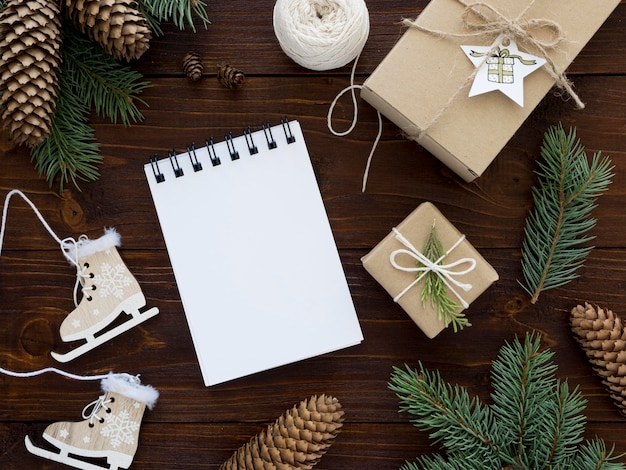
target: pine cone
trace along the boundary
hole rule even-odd
[[[117,59],[124,59],[128,61],[139,58],[148,50],[151,33],[145,18],[141,12],[133,6],[137,3],[132,0],[65,0],[68,16],[76,28],[104,47],[107,52]]]
[[[594,370],[600,377],[621,414],[626,417],[626,332],[622,320],[610,310],[596,309],[586,302],[584,307],[579,305],[572,310],[570,319],[571,327],[576,339],[583,349]]]
[[[12,139],[19,145],[24,144],[32,147],[41,143],[49,136],[56,107],[58,81],[57,70],[61,63],[60,51],[62,42],[61,35],[60,11],[56,2],[47,0],[8,0],[0,16],[0,106],[2,110],[2,119]]]
[[[227,88],[232,89],[242,87],[245,77],[244,73],[228,64],[221,64],[217,66],[217,78],[220,83]]]
[[[340,404],[336,398],[324,395],[318,396],[314,395],[308,401],[304,400],[298,405],[287,411],[265,430],[254,437],[246,444],[242,446],[221,466],[219,470],[279,470],[312,469],[326,452],[341,429],[343,422],[343,412]]]
[[[202,76],[203,71],[204,67],[199,53],[193,51],[189,51],[183,59],[183,70],[186,76],[192,81],[198,81]]]

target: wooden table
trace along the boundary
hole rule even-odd
[[[387,121],[371,169],[367,192],[361,193],[361,176],[378,126],[375,110],[361,101],[357,128],[347,137],[333,137],[325,124],[328,108],[335,95],[349,84],[350,66],[327,72],[312,72],[294,64],[280,49],[272,28],[272,1],[209,0],[208,12],[213,24],[195,34],[166,24],[164,37],[153,39],[148,53],[133,65],[153,83],[142,95],[150,106],[142,109],[146,120],[127,129],[92,116],[104,159],[100,180],[58,193],[37,176],[27,151],[3,140],[0,162],[0,197],[15,187],[27,192],[58,235],[98,237],[104,227],[115,226],[122,235],[121,255],[142,286],[150,304],[160,307],[160,315],[62,368],[77,374],[98,374],[111,370],[137,373],[162,393],[156,408],[145,415],[133,469],[215,469],[241,445],[294,404],[316,393],[332,394],[342,402],[346,419],[344,429],[316,469],[397,469],[406,460],[434,450],[426,434],[409,424],[409,416],[398,412],[398,399],[387,387],[393,365],[415,365],[418,360],[487,402],[490,394],[490,366],[504,342],[533,329],[542,334],[544,344],[554,349],[559,377],[568,379],[588,399],[586,436],[598,435],[626,452],[626,419],[619,414],[571,334],[567,318],[572,307],[586,301],[623,313],[626,309],[626,170],[621,159],[626,158],[626,2],[622,2],[567,71],[587,107],[582,111],[554,96],[547,96],[480,179],[467,184]],[[267,122],[276,123],[283,115],[300,120],[365,338],[361,345],[208,388],[204,388],[171,267],[142,168],[151,155],[194,141]],[[575,127],[588,152],[603,151],[615,162],[614,182],[593,213],[597,219],[595,247],[575,283],[544,293],[537,304],[531,304],[516,280],[521,278],[520,251],[538,151],[545,129],[558,122]],[[497,270],[501,279],[467,309],[473,327],[456,334],[447,330],[430,341],[361,266],[360,258],[423,201],[433,201]],[[59,365],[48,354],[60,348],[59,325],[71,308],[75,274],[32,212],[17,199],[11,205],[0,265],[0,366],[21,372]],[[30,455],[23,446],[24,435],[38,436],[51,421],[79,420],[82,407],[98,396],[99,385],[49,374],[27,379],[0,376],[0,469],[68,468]],[[368,0],[372,29],[357,68],[356,83],[362,83],[404,32],[399,20],[419,14],[428,1]],[[247,74],[244,87],[236,92],[220,86],[214,76],[214,64],[227,61]],[[206,66],[204,79],[194,84],[185,79],[181,67],[183,56],[191,49],[200,52]],[[336,128],[348,128],[353,113],[347,98],[338,104],[333,118]]]

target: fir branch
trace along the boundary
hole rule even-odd
[[[551,468],[552,463],[566,461],[574,457],[578,445],[582,442],[585,423],[585,418],[583,414],[587,402],[577,388],[571,393],[567,381],[558,381],[558,388],[559,392],[553,412],[547,414],[545,436],[552,436],[548,454],[542,459],[543,455],[535,455],[534,462],[546,462],[546,467]]]
[[[603,440],[597,438],[590,441],[586,441],[581,447],[580,453],[572,460],[568,467],[562,467],[577,470],[620,470],[624,469],[624,464],[616,461],[624,456],[625,454],[615,455],[613,446],[608,450]]]
[[[607,189],[613,175],[611,161],[608,157],[602,157],[600,152],[595,153],[590,162],[573,129],[567,135],[560,124],[552,127],[546,132],[541,150],[543,162],[539,164],[538,183],[532,190],[534,208],[527,217],[522,252],[522,267],[524,282],[518,281],[522,287],[531,297],[531,302],[536,303],[541,292],[567,284],[578,276],[577,272],[593,247],[584,245],[595,238],[586,234],[595,226],[596,220],[590,217],[590,213],[596,206],[596,200]]]
[[[446,325],[451,324],[455,332],[472,325],[463,312],[461,306],[450,297],[444,280],[436,272],[430,271],[424,277],[424,286],[421,294],[422,306],[430,301],[431,306],[437,308],[438,318]],[[435,262],[439,260],[447,254],[443,246],[439,237],[434,222],[422,251],[423,255],[431,261]],[[424,267],[424,265],[417,260],[417,267]]]
[[[194,16],[198,17],[205,28],[210,24],[206,9],[206,3],[202,0],[140,0],[139,5],[151,28],[157,34],[163,34],[159,24],[164,21],[172,21],[179,29],[184,30],[186,24],[195,32]]]
[[[66,27],[64,31],[65,38],[63,52],[62,74],[65,82],[71,84],[72,89],[79,99],[89,108],[93,107],[98,115],[109,118],[113,123],[117,123],[118,116],[123,124],[127,126],[142,120],[143,116],[138,108],[137,103],[147,107],[147,102],[139,98],[139,94],[150,85],[147,81],[141,81],[142,75],[129,67],[121,64],[103,49],[100,45],[75,31],[70,27]]]
[[[465,388],[452,386],[444,382],[438,372],[428,371],[420,362],[416,370],[394,367],[389,386],[400,397],[400,410],[413,414],[412,423],[420,429],[431,431],[430,437],[440,443],[446,455],[417,456],[415,463],[407,462],[402,468],[406,470],[426,469],[431,470],[463,469],[468,470],[548,470],[552,469],[609,470],[626,469],[612,448],[608,450],[602,440],[583,442],[585,419],[583,413],[586,403],[578,389],[571,390],[565,381],[555,379],[556,367],[552,361],[553,353],[548,350],[540,351],[541,338],[538,334],[528,333],[523,341],[518,338],[511,344],[505,343],[493,364],[492,375],[493,382],[492,405],[484,405],[476,398],[470,398]]]
[[[581,442],[585,419],[581,413],[585,406],[586,402],[578,390],[570,391],[567,382],[559,382],[554,378],[557,368],[551,361],[553,354],[550,350],[540,351],[540,336],[527,334],[524,342],[515,342],[502,350],[492,367],[492,375],[494,391],[492,395],[494,413],[502,424],[503,431],[502,442],[510,443],[507,453],[515,456],[516,463],[524,468],[536,469],[549,467],[552,461],[562,461],[573,453],[576,445]],[[546,436],[546,439],[537,440],[536,435]]]
[[[515,456],[516,463],[527,467],[534,468],[530,463],[531,459],[525,451],[533,446],[528,440],[533,439],[538,431],[535,427],[541,424],[549,406],[549,396],[554,388],[554,374],[556,367],[550,361],[553,354],[549,351],[539,352],[539,338],[535,336],[527,336],[524,343],[516,342],[502,349],[492,368],[494,413],[502,424],[503,441],[507,446],[507,454]]]
[[[99,176],[98,166],[102,161],[93,129],[86,124],[90,110],[79,98],[66,81],[61,81],[57,101],[57,109],[52,123],[51,134],[43,143],[31,149],[31,159],[35,161],[35,167],[41,176],[45,176],[51,188],[55,179],[59,176],[59,189],[62,193],[65,183],[71,182],[78,188],[78,180],[89,181],[95,181]]]
[[[451,386],[443,381],[439,373],[429,371],[419,362],[417,370],[394,367],[389,387],[400,399],[400,410],[408,412],[415,417],[410,420],[417,427],[424,430],[432,430],[430,437],[452,451],[460,453],[467,457],[486,463],[494,464],[498,462],[499,449],[496,439],[491,410],[479,402],[477,398],[471,398],[465,389]]]

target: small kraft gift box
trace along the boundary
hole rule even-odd
[[[449,325],[440,316],[436,306],[429,301],[422,302],[422,294],[425,275],[432,271],[444,279],[447,286],[446,296],[458,304],[458,312],[462,311],[500,277],[495,270],[464,237],[451,222],[447,220],[431,202],[425,202],[420,205],[365,256],[361,260],[365,269],[369,272],[406,312],[424,333],[431,340]],[[437,229],[438,238],[446,253],[439,259],[429,264],[422,252],[433,226]]]
[[[548,92],[557,84],[562,93],[580,108],[585,105],[563,73],[621,0],[569,0],[565,2],[550,0],[489,0],[473,3],[462,0],[432,0],[415,20],[404,22],[409,28],[362,86],[361,97],[400,128],[406,137],[416,141],[468,183],[481,175]],[[480,61],[491,71],[489,81],[500,80],[502,87],[470,96],[479,68],[462,47],[489,50]],[[513,41],[517,49],[538,59],[538,65],[523,78],[519,72],[524,72],[524,62],[505,54],[508,41]],[[506,95],[504,83],[523,82],[521,100],[514,100]]]

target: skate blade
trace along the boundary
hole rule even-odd
[[[97,347],[151,318],[159,313],[158,307],[153,307],[151,309],[132,317],[121,324],[92,339],[88,339],[87,342],[76,348],[66,353],[61,353],[51,352],[52,357],[59,362],[66,363],[76,358]]]
[[[25,435],[25,445],[27,450],[32,454],[46,459],[64,464],[76,468],[83,470],[117,470],[120,468],[116,465],[108,466],[101,466],[89,463],[73,457],[70,457],[67,453],[55,452],[39,447],[32,443],[29,437]]]

